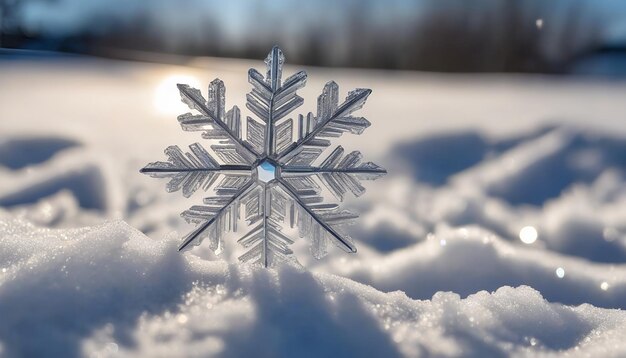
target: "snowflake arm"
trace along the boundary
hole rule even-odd
[[[318,258],[324,256],[325,252],[325,248],[320,247],[326,244],[319,241],[325,241],[324,233],[320,229],[330,234],[340,248],[346,252],[351,253],[356,253],[356,246],[346,237],[337,232],[329,223],[329,221],[334,221],[339,224],[346,220],[353,219],[357,217],[346,211],[337,213],[335,212],[328,213],[325,218],[318,214],[315,209],[308,206],[302,198],[306,193],[296,189],[288,182],[282,178],[277,180],[285,191],[286,191],[295,204],[296,207],[300,209],[299,220],[303,221],[304,214],[308,215],[312,222],[301,226],[301,236],[312,234],[313,249],[314,253],[324,251]],[[333,204],[328,205],[322,204],[317,206],[317,209],[323,211],[334,210],[338,207]],[[308,197],[315,201],[320,201],[323,199],[315,194]]]
[[[236,105],[225,114],[225,86],[221,80],[215,79],[209,86],[207,101],[199,90],[184,84],[177,84],[180,92],[182,101],[188,105],[190,109],[199,111],[201,115],[184,114],[178,117],[179,122],[184,131],[204,131],[203,138],[208,139],[217,139],[222,140],[222,144],[211,146],[220,157],[230,163],[253,163],[259,154],[254,149],[249,142],[242,139],[240,117],[240,111]]]
[[[200,188],[208,191],[222,173],[225,177],[234,176],[240,176],[250,172],[252,168],[248,165],[243,164],[225,165],[220,165],[199,143],[195,143],[189,146],[191,152],[185,153],[177,146],[171,146],[166,149],[165,153],[170,160],[166,162],[156,162],[150,163],[140,170],[140,172],[157,178],[171,178],[166,188],[168,192],[173,192],[182,190],[184,196],[189,197]]]
[[[274,157],[278,138],[278,142],[284,142],[288,131],[291,136],[291,120],[284,122],[286,125],[276,127],[275,124],[303,103],[303,99],[296,94],[297,90],[305,86],[307,77],[305,72],[301,71],[289,77],[281,83],[284,55],[278,47],[274,47],[266,58],[267,72],[265,79],[256,69],[250,69],[248,79],[254,88],[247,95],[246,107],[265,123],[262,127],[264,132],[263,152],[265,156]],[[248,116],[248,125],[251,126],[252,119]]]
[[[317,117],[310,113],[305,117],[299,115],[299,132],[297,141],[279,153],[278,160],[281,164],[310,165],[331,143],[327,138],[339,137],[345,132],[349,132],[360,135],[371,123],[364,118],[350,116],[353,112],[363,107],[368,97],[371,93],[371,89],[356,89],[350,92],[344,102],[339,106],[338,101],[338,86],[333,80],[326,84],[322,93],[318,98]]]
[[[347,155],[343,156],[344,151],[343,147],[339,146],[317,167],[313,166],[286,166],[281,169],[283,176],[287,177],[308,176],[312,175],[317,176],[338,200],[343,201],[344,193],[349,190],[357,197],[361,195],[365,192],[365,188],[360,184],[359,180],[374,180],[386,174],[386,170],[372,162],[361,163],[362,156],[360,152],[354,151]]]
[[[273,266],[279,262],[287,260],[289,256],[293,253],[289,247],[294,241],[281,232],[281,222],[285,217],[284,197],[275,189],[276,183],[271,183],[260,187],[253,200],[256,200],[248,214],[252,214],[253,219],[250,222],[257,225],[238,241],[247,251],[239,257],[240,262],[247,262],[259,264],[265,267]]]
[[[227,189],[223,188],[221,193],[218,188],[218,196],[206,198],[204,199],[205,206],[194,206],[181,214],[189,223],[201,223],[198,227],[185,236],[179,246],[178,250],[183,251],[189,248],[192,244],[196,246],[200,244],[207,236],[211,238],[210,248],[217,253],[221,252],[222,245],[221,240],[222,233],[231,230],[236,231],[236,223],[239,218],[240,204],[240,198],[245,197],[247,193],[255,188],[256,184],[253,180],[247,179],[245,184],[238,188],[235,186]],[[223,219],[228,214],[228,220]],[[233,190],[235,194],[229,195]]]

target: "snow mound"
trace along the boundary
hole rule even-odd
[[[97,326],[113,320],[121,327],[131,325],[138,315],[147,311],[163,309],[164,305],[180,296],[186,290],[185,283],[178,281],[185,267],[183,257],[164,254],[176,252],[174,243],[154,242],[122,222],[110,223],[91,228],[61,230],[39,229],[26,222],[3,218],[0,222],[0,315],[2,319],[0,330],[5,351],[11,356],[71,356],[78,352],[77,337],[84,336]]]
[[[69,192],[81,209],[98,211],[109,214],[121,210],[119,187],[111,177],[115,174],[107,154],[80,147],[76,147],[76,143],[70,140],[52,136],[35,139],[12,139],[0,143],[0,157],[5,158],[0,161],[0,206],[7,208],[30,205],[64,191]]]
[[[64,150],[78,145],[78,143],[70,139],[53,137],[41,136],[43,137],[21,137],[6,139],[0,141],[0,165],[13,170],[20,169],[32,165],[42,163],[48,160],[56,154]]]
[[[396,148],[395,152],[401,159],[390,158],[398,172],[405,172],[385,184],[387,188],[376,187],[372,192],[381,191],[374,200],[374,209],[369,213],[370,227],[357,236],[371,243],[374,249],[385,252],[397,250],[423,240],[441,226],[453,227],[478,226],[494,233],[506,240],[520,244],[520,232],[527,226],[537,234],[530,244],[535,247],[603,263],[623,263],[626,258],[626,138],[618,134],[604,133],[568,126],[552,126],[505,138],[490,139],[476,132],[436,134]]]
[[[441,229],[437,232],[429,235],[426,241],[386,254],[375,254],[339,259],[331,262],[324,269],[385,291],[401,290],[412,298],[427,299],[440,291],[452,291],[464,296],[483,290],[493,291],[502,286],[528,285],[538,290],[548,301],[569,304],[591,303],[596,306],[611,308],[626,308],[626,267],[606,264],[598,264],[536,248],[512,244],[485,230],[475,227],[457,229]]]
[[[3,214],[0,225],[0,346],[5,356],[311,356],[397,356],[438,355],[445,356],[518,354],[524,356],[566,352],[607,356],[626,354],[621,332],[626,328],[626,313],[584,305],[575,308],[547,302],[531,287],[503,287],[492,293],[480,292],[462,300],[458,294],[439,292],[429,301],[414,301],[401,292],[384,293],[348,279],[287,266],[275,271],[201,260],[192,255],[181,255],[176,252],[174,238],[154,241],[120,221],[79,229],[44,229]]]

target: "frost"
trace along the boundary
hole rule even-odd
[[[240,111],[237,106],[225,111],[225,85],[218,78],[209,85],[208,99],[204,98],[200,90],[184,85],[178,85],[183,103],[199,114],[187,113],[177,117],[184,131],[201,131],[203,138],[220,143],[210,147],[222,164],[199,143],[192,144],[186,154],[177,146],[168,147],[165,152],[169,161],[149,163],[141,172],[159,178],[170,178],[167,188],[169,192],[180,191],[188,198],[200,189],[204,191],[214,190],[216,195],[205,198],[204,205],[193,206],[182,214],[185,220],[198,226],[183,238],[178,250],[184,250],[209,238],[209,247],[218,254],[222,251],[224,233],[238,230],[242,206],[248,230],[238,241],[248,251],[239,257],[240,261],[257,263],[267,267],[288,259],[293,253],[288,246],[294,242],[283,231],[283,225],[297,226],[300,238],[310,238],[313,256],[320,258],[326,254],[328,244],[332,243],[349,253],[356,253],[356,248],[349,237],[340,231],[342,226],[358,216],[326,201],[315,178],[325,186],[338,200],[343,201],[346,191],[360,197],[365,191],[360,181],[376,179],[387,172],[381,167],[371,162],[362,163],[362,154],[357,151],[344,155],[344,149],[339,145],[317,166],[313,164],[331,144],[330,139],[339,137],[344,133],[361,134],[370,124],[365,118],[352,116],[353,112],[363,108],[371,89],[355,89],[339,104],[339,86],[333,81],[327,83],[318,99],[317,114],[298,115],[296,123],[289,115],[304,102],[296,91],[305,86],[307,74],[301,71],[283,80],[282,69],[285,59],[281,50],[275,46],[265,60],[267,70],[265,77],[255,69],[249,69],[248,78],[253,88],[247,95],[246,107],[257,119],[247,116],[246,121],[246,135],[244,140]]]

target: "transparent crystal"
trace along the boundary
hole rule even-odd
[[[274,47],[265,59],[266,75],[250,68],[248,79],[253,88],[247,95],[246,107],[254,117],[246,116],[244,139],[240,109],[236,105],[227,110],[225,98],[226,91],[224,83],[219,78],[210,83],[206,100],[200,90],[182,84],[178,85],[182,100],[194,113],[181,114],[178,119],[183,131],[202,131],[202,138],[218,142],[210,147],[212,154],[199,143],[189,146],[190,152],[184,152],[177,146],[170,146],[165,151],[169,161],[150,163],[140,171],[156,178],[168,178],[167,191],[181,191],[187,198],[198,190],[211,191],[215,194],[204,199],[204,205],[195,205],[181,214],[186,221],[198,226],[183,238],[178,250],[184,250],[208,238],[210,248],[219,254],[224,246],[222,240],[225,232],[243,230],[237,226],[241,218],[246,222],[245,234],[237,241],[247,250],[239,259],[243,262],[251,262],[267,267],[290,259],[293,253],[289,247],[294,241],[283,232],[283,226],[297,227],[299,236],[311,241],[311,253],[318,259],[327,254],[329,242],[350,253],[357,252],[352,240],[340,231],[341,226],[356,218],[355,214],[339,208],[337,204],[325,202],[320,185],[325,187],[341,202],[348,191],[358,197],[366,191],[360,181],[377,179],[386,173],[383,168],[371,162],[362,163],[362,154],[357,151],[346,154],[341,146],[337,146],[322,160],[320,166],[313,165],[331,145],[331,139],[341,137],[344,133],[361,134],[371,123],[364,118],[351,115],[362,108],[371,92],[368,88],[351,90],[343,102],[339,103],[339,86],[333,81],[327,83],[317,101],[317,112],[292,116],[293,111],[302,105],[304,101],[296,92],[306,85],[307,75],[303,70],[283,80],[284,55],[278,47]]]
[[[265,161],[260,162],[258,166],[256,167],[257,179],[262,182],[267,183],[275,179],[276,175],[276,166],[268,160],[263,160]]]

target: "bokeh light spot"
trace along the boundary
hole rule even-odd
[[[535,24],[537,28],[537,29],[541,30],[543,27],[544,22],[542,18],[538,18],[537,20],[536,18]]]
[[[538,238],[538,234],[536,230],[533,226],[525,226],[520,230],[519,235],[520,238],[522,242],[526,244],[530,244],[534,243],[537,239]]]
[[[562,267],[558,267],[555,272],[557,277],[559,278],[563,278],[565,275],[565,271]]]

